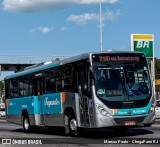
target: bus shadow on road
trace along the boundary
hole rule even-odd
[[[38,134],[53,135],[65,136],[64,129],[63,127],[42,127],[40,128],[35,128],[31,130],[28,134],[32,134],[33,133]],[[24,133],[23,129],[21,128],[17,129],[11,131],[14,132]]]
[[[89,130],[85,131],[85,133],[83,135],[84,138],[101,139],[108,138],[123,137],[127,137],[125,138],[129,137],[142,135],[154,134],[155,133],[151,131],[146,129],[140,128],[131,128],[126,132],[116,132],[113,130],[108,129],[95,131]]]
[[[81,137],[85,138],[98,139],[108,138],[123,137],[130,137],[140,135],[144,135],[153,134],[155,133],[151,131],[146,129],[147,128],[131,128],[126,132],[116,132],[112,130],[108,129],[98,130],[82,130],[80,136]],[[42,128],[34,130],[33,129],[30,133],[42,134],[47,135],[57,135],[63,137],[61,136],[66,136],[64,132],[64,128],[60,127],[42,127]],[[19,128],[21,129],[12,130],[12,132],[22,132],[23,134],[23,129]]]

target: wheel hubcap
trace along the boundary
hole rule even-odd
[[[73,131],[77,130],[77,124],[75,119],[72,119],[70,122],[70,129]]]
[[[27,131],[29,127],[29,124],[28,119],[25,119],[24,122],[24,126]]]

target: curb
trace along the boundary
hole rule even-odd
[[[154,127],[155,126],[156,127],[160,127],[160,125],[156,124],[151,125]]]
[[[6,122],[6,120],[4,119],[0,119],[0,122]]]

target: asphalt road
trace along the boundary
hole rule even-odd
[[[41,144],[69,144],[81,146],[90,146],[88,145],[100,146],[104,145],[108,146],[108,145],[112,146],[116,146],[116,147],[121,145],[124,146],[136,146],[141,144],[141,146],[147,146],[145,145],[151,146],[155,145],[159,146],[160,144],[160,125],[157,124],[150,127],[144,127],[130,128],[124,135],[122,132],[118,133],[116,133],[113,131],[107,129],[105,130],[101,130],[97,131],[93,130],[91,131],[87,130],[83,132],[83,134],[79,137],[75,137],[65,136],[63,128],[50,128],[44,127],[37,131],[28,134],[23,132],[22,126],[17,125],[9,123],[4,120],[0,119],[0,143],[2,143],[2,139],[12,139],[14,145],[15,144],[17,143],[21,144],[25,144],[29,143],[26,141],[30,140],[34,140],[36,142],[28,142],[30,143],[34,143]],[[17,140],[21,140],[18,143]]]

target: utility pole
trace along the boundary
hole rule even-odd
[[[103,49],[102,48],[103,44],[102,39],[103,41],[102,34],[102,0],[100,0],[100,27],[99,25],[100,29],[100,48],[101,52]]]

